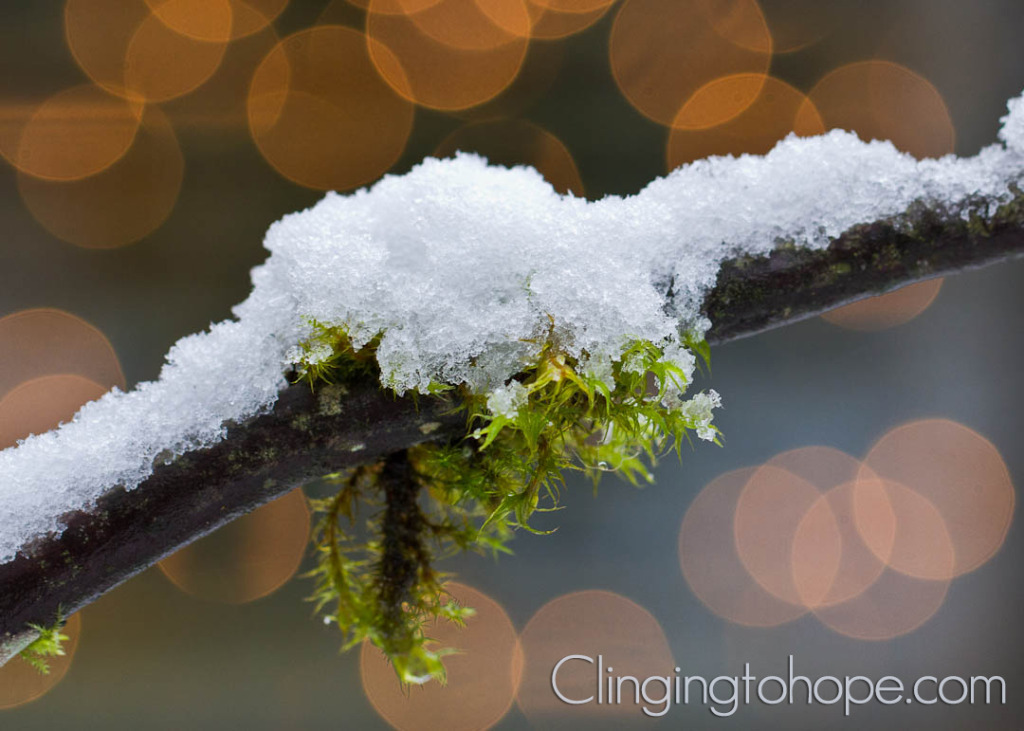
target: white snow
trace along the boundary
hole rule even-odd
[[[507,386],[499,386],[490,392],[487,401],[487,407],[492,414],[511,419],[515,418],[520,408],[527,404],[528,389],[516,380],[510,380]]]
[[[62,529],[61,515],[88,507],[113,485],[133,488],[149,475],[154,463],[221,440],[226,422],[246,419],[271,407],[285,382],[283,367],[309,332],[308,319],[347,326],[357,347],[383,331],[378,353],[384,383],[398,391],[425,390],[430,383],[461,383],[492,394],[495,410],[513,414],[519,396],[505,381],[535,354],[550,326],[565,352],[583,359],[585,368],[607,376],[625,341],[639,337],[664,344],[674,361],[692,369],[692,359],[679,351],[680,328],[705,328],[697,306],[714,281],[721,261],[739,252],[768,252],[781,237],[818,248],[854,224],[900,213],[914,200],[954,202],[972,193],[1002,200],[1024,171],[1024,100],[1014,99],[997,143],[970,159],[915,160],[886,143],[866,143],[838,130],[818,138],[785,140],[765,157],[718,158],[694,163],[657,180],[635,196],[591,201],[557,195],[534,169],[494,167],[469,154],[445,161],[428,159],[405,176],[385,178],[371,188],[346,196],[330,194],[309,210],[284,217],[269,229],[265,242],[271,257],[253,272],[253,294],[233,311],[238,320],[214,324],[208,332],[184,338],[172,347],[159,379],[124,393],[116,390],[82,408],[71,422],[0,453],[0,561],[7,561],[31,539]],[[719,396],[709,393],[687,407],[708,420],[700,436],[710,437],[710,414]]]

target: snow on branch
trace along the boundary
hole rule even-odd
[[[840,304],[916,281],[1008,258],[1024,250],[1024,198],[1016,184],[1024,174],[1024,100],[1015,99],[996,143],[972,158],[916,161],[885,142],[864,143],[838,130],[818,138],[785,140],[765,157],[716,158],[687,165],[630,197],[590,201],[557,195],[531,168],[496,168],[473,156],[426,161],[404,177],[391,177],[350,196],[329,195],[313,208],[281,219],[266,235],[270,258],[253,272],[254,291],[229,320],[176,343],[159,378],[124,394],[116,390],[83,408],[71,422],[0,453],[0,597],[0,642],[14,648],[27,622],[45,623],[60,610],[68,614],[193,539],[316,476],[457,432],[464,418],[445,414],[450,404],[432,396],[397,400],[372,383],[348,393],[288,384],[285,374],[296,362],[315,363],[319,355],[308,343],[315,323],[343,328],[356,348],[375,340],[382,384],[398,392],[429,393],[446,384],[462,384],[481,394],[500,389],[540,348],[538,333],[550,333],[565,351],[598,373],[621,355],[624,344],[637,339],[678,346],[687,332],[720,342],[810,316]]]

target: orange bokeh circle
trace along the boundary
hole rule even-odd
[[[297,489],[220,528],[214,533],[179,550],[158,564],[165,576],[182,591],[200,599],[230,604],[246,603],[271,594],[289,580],[299,568],[307,547],[310,527],[310,514],[302,489]]]
[[[697,598],[715,614],[729,621],[746,626],[761,627],[778,626],[806,614],[805,606],[783,600],[769,593],[750,576],[739,557],[733,533],[733,518],[738,500],[745,486],[756,470],[752,467],[724,473],[705,486],[689,507],[681,524],[678,546],[681,569],[687,583]]]
[[[623,94],[638,111],[658,123],[671,126],[685,103],[705,84],[723,76],[742,73],[766,76],[771,58],[771,37],[758,3],[753,0],[625,0],[615,17],[610,40],[610,60],[614,78]],[[756,85],[747,85],[742,96],[731,103],[733,117],[754,102],[761,89]]]
[[[99,329],[81,318],[61,310],[49,308],[36,308],[13,313],[0,318],[0,398],[23,382],[49,375],[74,374],[81,376],[108,389],[113,386],[125,388],[125,378],[117,355],[109,340]]]
[[[96,83],[111,92],[130,99],[148,102],[162,102],[185,94],[200,86],[217,70],[227,44],[197,40],[175,31],[154,15],[144,0],[67,0],[64,14],[65,36],[73,57],[85,73]]]
[[[843,66],[832,71],[814,85],[807,97],[820,115],[827,129],[839,128],[855,132],[863,139],[891,140],[897,148],[918,158],[937,157],[953,152],[955,141],[955,130],[946,105],[940,93],[929,81],[905,67],[888,61],[868,60]]]
[[[441,0],[345,0],[350,4],[365,10],[369,9],[372,3],[376,13],[392,15],[411,15],[428,9],[443,1]],[[332,6],[342,0],[332,0],[332,2],[320,16],[321,22],[325,22],[325,18],[331,10]]]
[[[950,580],[936,581],[917,579],[887,568],[877,580],[861,594],[843,603],[815,608],[814,613],[818,620],[835,632],[856,639],[870,641],[884,641],[908,634],[924,625],[942,607],[949,588]]]
[[[145,0],[153,15],[168,28],[174,32],[196,40],[217,43],[224,43],[232,39],[234,14],[231,0]]]
[[[880,480],[859,480],[857,493],[854,499],[855,526],[867,547],[891,568],[914,578],[946,582],[954,576],[955,551],[944,517],[932,502],[920,494],[895,481]],[[892,528],[876,518],[879,512],[887,512]]]
[[[364,642],[360,655],[360,671],[364,692],[377,712],[390,724],[401,731],[439,728],[468,731],[489,728],[498,723],[511,708],[521,678],[522,668],[521,650],[515,629],[505,610],[492,598],[464,584],[450,581],[444,588],[459,604],[474,609],[475,615],[467,619],[464,628],[444,620],[429,625],[426,632],[440,647],[453,648],[459,652],[445,657],[446,685],[431,681],[423,685],[404,688],[384,655],[370,643]]]
[[[864,482],[871,474],[859,460],[835,448],[815,445],[788,450],[773,457],[766,464],[788,471],[813,485],[821,494],[808,508],[790,537],[792,541],[791,555],[793,582],[802,603],[809,608],[833,605],[847,601],[862,593],[880,576],[886,565],[885,559],[892,547],[896,528],[895,519],[883,493],[880,497],[871,491],[871,484]],[[870,519],[874,527],[875,542],[871,549],[866,545],[858,529],[858,518]],[[870,503],[862,498],[864,494],[874,498]]]
[[[237,140],[240,133],[244,138],[248,130],[248,102],[251,82],[255,71],[281,40],[271,25],[230,44],[218,70],[204,85],[186,97],[174,101],[166,110],[176,128],[199,130],[205,133],[225,133]]]
[[[915,283],[887,293],[857,301],[822,314],[822,318],[831,324],[853,330],[868,332],[881,330],[903,324],[915,318],[926,310],[933,302],[938,295],[943,283],[942,277]]]
[[[269,26],[287,7],[289,0],[145,0],[155,16],[170,29],[178,33],[200,41],[222,43],[248,36]]]
[[[527,0],[528,9],[531,19],[531,35],[532,39],[549,40],[555,40],[567,37],[583,31],[593,25],[609,11],[613,3],[608,3],[587,12],[563,12],[543,4],[543,0]]]
[[[407,16],[425,35],[442,44],[456,50],[469,51],[489,51],[520,39],[528,39],[531,34],[531,18],[527,8],[526,0],[442,0],[426,9]]]
[[[525,59],[529,38],[506,31],[470,0],[444,0],[415,15],[443,18],[451,11],[466,10],[464,17],[454,28],[461,28],[460,35],[469,39],[478,35],[483,39],[475,49],[461,48],[441,42],[423,31],[415,17],[381,12],[380,7],[395,0],[373,0],[369,7],[366,24],[370,55],[380,74],[395,91],[407,99],[423,106],[450,111],[465,109],[481,104],[495,97],[514,81]]]
[[[594,12],[607,10],[617,0],[531,0],[531,2],[543,8],[557,12],[567,14],[589,14]]]
[[[141,105],[111,94],[91,84],[69,88],[52,95],[36,107],[20,110],[22,118],[10,120],[0,140],[0,152],[22,173],[49,180],[75,180],[91,176],[109,167],[125,155],[134,141],[142,116]]]
[[[766,10],[768,23],[773,39],[773,51],[776,55],[794,53],[820,42],[833,32],[843,17],[843,9],[841,5],[817,0],[788,0],[770,4]]]
[[[589,656],[595,662],[573,661],[560,667],[557,681],[561,692],[568,697],[580,699],[595,694],[598,654],[606,671],[612,670],[616,676],[630,675],[642,678],[652,674],[670,675],[675,665],[672,653],[660,624],[647,610],[623,596],[603,590],[585,590],[564,595],[550,601],[534,614],[521,634],[524,659],[523,678],[517,699],[518,705],[533,725],[540,728],[557,727],[568,718],[591,717],[635,717],[638,712],[630,692],[624,693],[622,703],[615,705],[569,705],[559,700],[552,691],[551,680],[553,668],[565,656],[581,654]]]
[[[804,518],[818,501],[821,494],[816,486],[789,471],[768,463],[759,468],[752,474],[737,501],[733,522],[737,553],[752,578],[772,595],[791,604],[803,606],[803,599],[794,579],[792,553],[796,534]],[[834,546],[827,557],[830,565],[825,571],[834,574],[838,567],[838,548]]]
[[[19,658],[14,658],[0,668],[0,709],[8,709],[18,707],[42,697],[56,686],[66,675],[70,668],[80,640],[82,623],[80,614],[73,614],[67,621],[61,632],[69,638],[63,643],[64,655],[46,659],[51,672],[44,675]]]
[[[308,188],[346,190],[371,182],[383,174],[401,156],[412,127],[414,108],[382,81],[371,62],[364,36],[349,27],[324,25],[304,30],[285,38],[267,55],[254,74],[248,96],[248,117],[251,134],[264,158],[283,176]],[[378,53],[388,55],[387,49],[379,48]],[[371,49],[380,45],[370,41]]]
[[[452,156],[456,151],[473,152],[482,155],[492,164],[508,166],[527,165],[535,167],[560,194],[570,192],[581,198],[584,194],[583,183],[571,154],[559,139],[539,126],[525,120],[514,119],[470,124],[456,130],[443,140],[433,152],[436,157]]]
[[[947,419],[926,419],[908,423],[887,432],[871,449],[864,461],[866,467],[885,480],[896,482],[908,488],[935,508],[947,530],[955,559],[950,571],[952,577],[977,569],[996,553],[1004,542],[1012,519],[1015,503],[1015,490],[1006,465],[995,446],[988,440],[968,427]],[[936,578],[937,567],[924,565],[911,554],[900,568],[906,573],[926,578]],[[935,531],[919,530],[920,540],[913,547],[919,552],[930,547],[928,540],[935,541]]]
[[[85,403],[97,399],[107,392],[108,388],[80,375],[72,374],[54,374],[39,377],[23,382],[5,394],[0,400],[0,450],[12,446],[19,440],[33,434],[41,434],[69,421]]]
[[[36,220],[53,235],[65,241],[87,248],[112,248],[132,243],[147,236],[164,222],[175,205],[184,175],[184,160],[174,131],[167,117],[157,107],[147,107],[131,148],[118,161],[98,174],[76,181],[47,181],[23,174],[18,175],[18,186],[23,202]]]
[[[716,155],[765,154],[792,131],[803,137],[826,131],[820,119],[803,94],[788,84],[773,77],[757,74],[744,73],[721,77],[710,82],[696,91],[681,108],[672,125],[666,151],[667,166],[670,171],[685,163]],[[750,102],[751,92],[755,98]]]

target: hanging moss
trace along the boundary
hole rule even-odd
[[[582,364],[558,347],[552,328],[535,361],[506,383],[486,393],[474,393],[464,386],[432,385],[429,392],[453,391],[466,417],[465,435],[457,441],[422,444],[374,464],[327,477],[338,489],[332,497],[311,502],[319,518],[314,534],[317,559],[313,597],[318,612],[342,631],[346,649],[368,639],[387,655],[403,683],[444,679],[443,657],[448,651],[429,640],[423,627],[439,618],[461,623],[473,613],[444,593],[445,575],[434,568],[437,561],[460,551],[504,552],[516,528],[541,533],[529,523],[534,512],[557,510],[567,471],[581,471],[596,484],[604,473],[615,473],[635,485],[652,482],[650,467],[664,451],[679,451],[692,432],[704,439],[717,441],[718,431],[711,425],[712,411],[721,402],[713,390],[684,400],[698,353],[707,365],[708,346],[695,338],[658,345],[640,339],[629,343],[615,361]],[[314,388],[336,388],[375,371],[375,341],[356,352],[344,329],[313,322],[313,335],[300,346],[297,374]]]

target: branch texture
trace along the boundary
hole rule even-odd
[[[375,382],[349,388],[325,387],[312,393],[307,385],[294,385],[284,390],[271,412],[230,428],[224,441],[156,467],[152,475],[134,490],[112,489],[91,512],[70,515],[65,533],[39,541],[0,568],[0,665],[34,638],[26,624],[49,625],[61,611],[65,617],[193,540],[315,478],[398,452],[425,440],[452,438],[464,432],[464,415],[453,413],[453,404],[440,398],[396,399],[381,390]],[[988,216],[986,201],[970,201],[954,211],[916,206],[899,218],[856,226],[821,250],[811,251],[782,243],[770,256],[733,258],[722,266],[716,286],[706,297],[703,310],[713,324],[707,340],[715,345],[817,315],[831,308],[919,281],[986,265],[1024,254],[1024,194]]]

